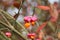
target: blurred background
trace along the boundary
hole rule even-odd
[[[0,40],[60,40],[60,0],[0,0]]]

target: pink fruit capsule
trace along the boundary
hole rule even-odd
[[[26,36],[28,36],[28,38],[34,39],[36,34],[34,33],[30,33]]]
[[[27,22],[31,21],[31,17],[29,16],[25,16],[24,19],[25,22]]]
[[[10,32],[6,32],[5,34],[7,37],[11,37],[11,33]]]
[[[36,15],[35,17],[34,15],[31,19],[32,21],[36,21],[37,19]]]

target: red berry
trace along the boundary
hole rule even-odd
[[[26,23],[23,25],[27,28],[31,27],[30,26],[30,23],[28,23],[30,22]]]
[[[35,24],[35,22],[31,22],[32,26],[36,25]]]

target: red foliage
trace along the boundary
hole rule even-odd
[[[58,12],[56,8],[55,6],[53,11],[51,7],[50,14],[51,18],[50,21],[52,22],[56,22],[58,18]]]
[[[39,6],[41,5],[37,6],[37,8],[44,10],[50,10],[50,7],[46,6]]]
[[[38,28],[37,31],[38,32],[44,28],[46,26],[47,22],[42,23]]]

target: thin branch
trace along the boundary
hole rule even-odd
[[[1,11],[3,15],[3,13],[8,16],[13,20],[16,20],[6,12],[0,9],[0,13]],[[17,24],[21,27],[28,33],[28,32],[24,26],[19,22],[16,21]]]
[[[0,23],[4,25],[8,28],[9,28],[16,33],[22,37],[22,38],[27,40],[28,39],[24,37],[21,33],[16,30],[11,28],[12,27],[14,26],[10,26],[5,23],[1,21],[0,22]]]
[[[17,19],[20,13],[19,14],[21,7],[22,9],[22,6],[24,2],[24,0],[22,0],[20,4],[19,11],[18,9],[18,14],[15,15],[14,18]]]

